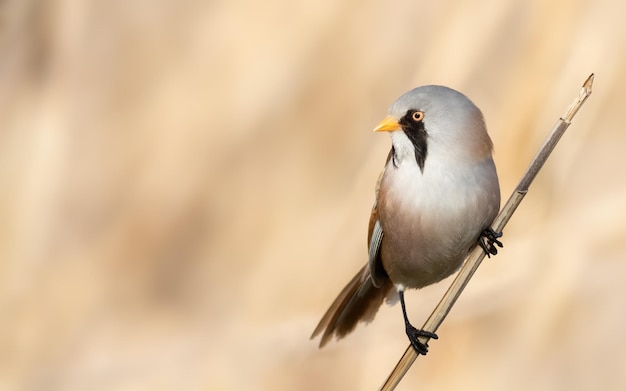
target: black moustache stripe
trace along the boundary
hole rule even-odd
[[[404,117],[399,122],[404,132],[414,146],[415,160],[423,173],[426,158],[427,156],[427,133],[424,127],[424,123],[420,121],[420,122],[411,121],[410,116],[410,112]]]

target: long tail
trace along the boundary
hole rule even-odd
[[[360,321],[365,322],[370,322],[375,316],[384,299],[388,296],[394,286],[388,278],[383,281],[382,285],[378,288],[373,285],[368,265],[365,265],[343,289],[331,305],[322,318],[311,336],[311,340],[321,333],[322,335],[319,347],[323,347],[334,335],[339,339],[350,333]]]

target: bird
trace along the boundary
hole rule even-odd
[[[497,253],[497,246],[502,248],[501,232],[494,232],[490,227],[500,208],[500,191],[498,177],[493,158],[493,143],[488,134],[482,112],[467,96],[451,88],[439,85],[428,85],[415,88],[402,95],[389,107],[387,116],[375,127],[374,131],[390,133],[392,145],[375,189],[375,199],[370,216],[368,234],[368,261],[344,287],[330,306],[311,335],[311,340],[321,334],[319,348],[323,347],[335,336],[338,340],[353,331],[359,322],[371,323],[383,301],[393,304],[400,301],[407,336],[416,353],[426,355],[428,346],[417,339],[422,336],[434,339],[438,338],[437,334],[413,327],[407,316],[404,292],[409,289],[419,289],[438,282],[454,273],[460,266],[474,244],[478,243],[488,255]]]

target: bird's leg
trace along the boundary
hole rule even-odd
[[[503,247],[503,244],[497,239],[503,236],[502,232],[496,232],[490,227],[481,232],[478,242],[481,247],[484,251],[488,258],[490,258],[490,255],[496,255],[498,252],[496,245],[501,248]]]
[[[399,294],[402,310],[405,323],[406,333],[410,342],[412,346],[418,354],[426,355],[428,351],[428,345],[423,343],[417,339],[420,337],[425,337],[433,339],[438,339],[438,336],[434,333],[419,329],[418,329],[411,325],[408,319],[405,303],[403,289],[398,291]]]

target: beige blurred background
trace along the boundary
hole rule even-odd
[[[428,357],[419,359],[401,384],[399,390],[623,390],[626,386],[626,204],[624,108],[626,100],[626,4],[622,1],[342,1],[154,1],[8,0],[0,3],[0,390],[377,390],[407,345],[399,307],[383,307],[374,323],[321,350],[307,337],[336,294],[366,260],[366,230],[375,182],[390,146],[388,137],[370,132],[392,101],[409,88],[424,84],[444,84],[465,92],[484,112],[495,146],[503,198],[507,198],[554,121],[562,114],[589,73],[596,72],[594,91],[505,231],[505,249],[481,267],[441,329]],[[449,281],[407,295],[412,320],[421,325]]]

